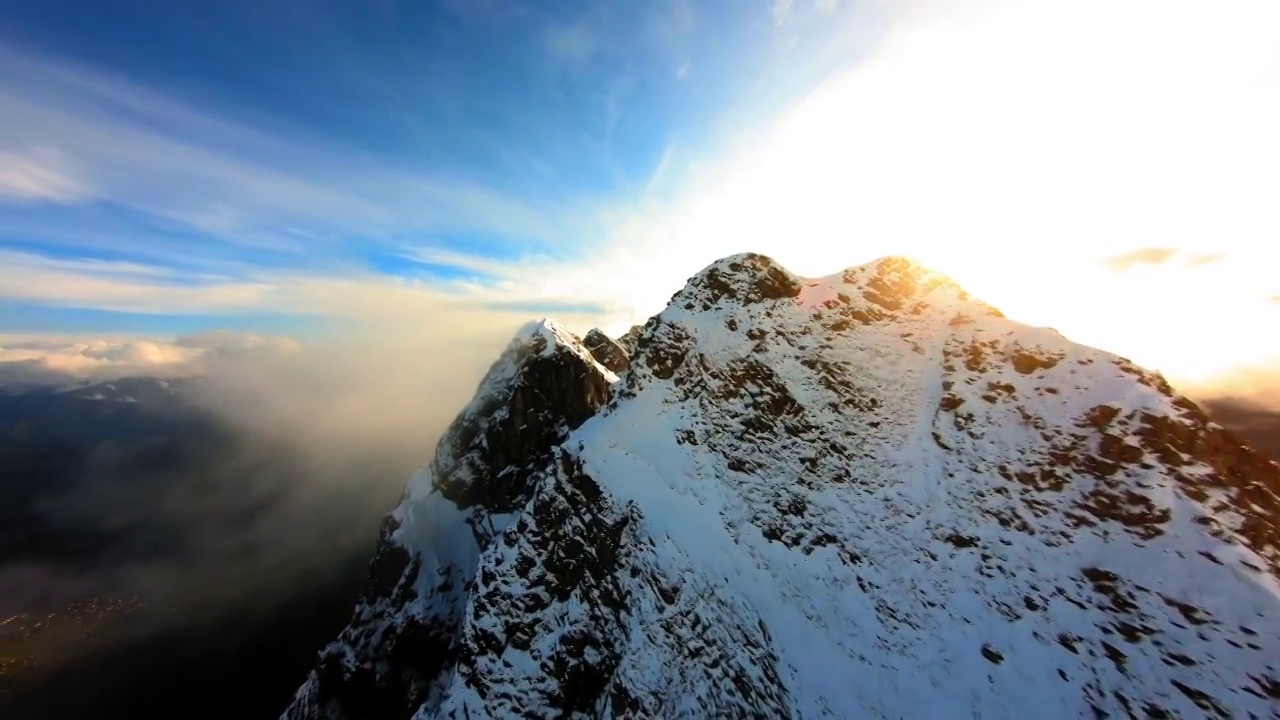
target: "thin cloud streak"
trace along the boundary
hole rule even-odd
[[[58,258],[29,253],[5,250],[0,250],[0,266],[36,271],[44,271],[70,273],[80,273],[88,275],[138,276],[158,278],[162,277],[175,278],[179,276],[177,272],[166,267],[135,262],[94,259],[90,258]]]
[[[1147,265],[1154,266],[1163,264],[1171,260],[1179,251],[1172,248],[1148,247],[1150,248],[1142,248],[1123,254],[1103,259],[1100,263],[1113,272],[1118,274],[1127,272],[1138,266]]]
[[[167,269],[129,263],[49,259],[22,253],[0,253],[0,299],[59,307],[171,316],[192,315],[227,317],[229,323],[242,314],[308,316],[327,321],[331,327],[415,325],[448,317],[470,317],[473,324],[484,325],[497,322],[513,330],[531,315],[553,313],[580,330],[612,322],[623,309],[575,272],[572,265],[547,259],[530,260],[523,264],[504,263],[453,253],[424,254],[420,259],[483,273],[483,280],[423,281],[356,271],[322,274],[261,270],[242,278],[212,277],[197,284]]]
[[[93,197],[93,190],[82,178],[78,178],[67,157],[56,149],[47,147],[38,147],[24,152],[0,150],[0,200],[6,199],[29,202],[36,201],[48,201],[67,204],[81,201]]]
[[[26,194],[67,202],[101,198],[178,222],[230,242],[296,252],[309,246],[288,229],[374,241],[406,234],[457,231],[492,233],[544,244],[560,244],[591,227],[593,210],[570,201],[550,205],[529,203],[463,177],[406,172],[360,152],[310,139],[295,143],[192,110],[173,100],[101,73],[27,57],[12,48],[0,48],[0,56],[11,63],[0,77],[0,150],[12,156],[24,148],[48,147],[82,168],[91,185],[26,161],[0,175],[0,194]]]
[[[1221,261],[1227,257],[1226,253],[1219,252],[1217,253],[1209,253],[1191,256],[1184,261],[1184,265],[1188,267],[1199,267]]]
[[[1188,268],[1200,267],[1216,263],[1226,258],[1227,254],[1223,252],[1207,253],[1190,253],[1173,248],[1155,247],[1145,247],[1129,252],[1105,258],[1098,263],[1114,273],[1123,274],[1141,266],[1159,266],[1169,263],[1180,256],[1182,266]]]

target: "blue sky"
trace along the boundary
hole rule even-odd
[[[607,241],[619,217],[677,196],[690,168],[747,125],[775,113],[863,50],[832,23],[850,10],[836,2],[521,2],[514,0],[157,3],[137,1],[12,1],[0,5],[0,256],[19,277],[0,279],[0,332],[169,331],[187,326],[281,327],[272,314],[306,315],[306,308],[224,297],[223,285],[270,284],[274,276],[409,278],[441,288],[489,280],[488,262],[516,268],[526,258],[566,263]],[[74,287],[60,294],[50,282],[28,288],[43,271]],[[217,286],[205,303],[184,290]]]
[[[815,277],[886,255],[911,255],[1012,316],[1180,376],[1209,377],[1243,366],[1280,366],[1280,288],[1274,272],[1280,252],[1280,4],[1272,0],[1080,0],[1068,4],[1027,0],[832,0],[521,2],[516,0],[192,2],[9,0],[0,4],[0,362],[17,335],[170,336],[211,329],[339,336],[355,327],[430,328],[444,337],[486,326],[498,336],[532,316],[551,315],[577,329],[621,330],[659,310],[684,280],[718,256],[763,251],[798,273]]]

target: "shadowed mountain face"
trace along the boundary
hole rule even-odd
[[[1212,419],[1237,435],[1255,449],[1280,463],[1280,412],[1244,399],[1222,398],[1207,400],[1201,404]]]
[[[1221,429],[1157,375],[1046,330],[1013,323],[945,278],[894,257],[821,279],[798,278],[758,254],[720,260],[691,279],[664,311],[619,344],[583,341],[550,320],[526,326],[496,363],[384,524],[369,581],[349,625],[327,647],[286,714],[287,718],[842,717],[1264,717],[1280,703],[1280,469]]]
[[[412,457],[370,450],[328,454],[323,467],[285,432],[275,437],[250,436],[191,400],[199,382],[134,378],[68,391],[41,390],[0,397],[0,621],[0,705],[4,718],[275,717],[314,661],[316,650],[345,623],[363,582],[381,514],[396,501]]]

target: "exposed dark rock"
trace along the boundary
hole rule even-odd
[[[684,329],[672,324],[663,323],[658,325],[638,339],[636,352],[637,356],[657,379],[671,379],[689,354],[693,340]]]
[[[1059,359],[1051,357],[1042,357],[1025,351],[1014,354],[1012,358],[1012,363],[1016,371],[1025,375],[1041,370],[1050,369],[1057,365]]]
[[[624,347],[597,329],[591,329],[583,339],[583,344],[600,364],[617,374],[625,372],[630,364],[628,352]]]
[[[979,546],[977,538],[957,533],[952,533],[945,538],[947,542],[957,548],[971,548]]]
[[[793,297],[800,292],[801,285],[794,277],[769,257],[753,253],[745,253],[717,262],[689,280],[687,287],[673,298],[673,304],[678,304],[688,309],[707,310],[726,303],[750,305],[767,301]]]
[[[364,598],[364,602],[374,602],[380,599],[391,597],[404,578],[406,570],[413,568],[413,575],[403,584],[405,588],[411,588],[416,578],[417,566],[409,552],[404,548],[391,542],[391,536],[399,527],[399,522],[393,517],[387,516],[382,523],[377,554],[370,563]]]
[[[473,460],[450,467],[438,467],[438,486],[443,494],[464,509],[479,503],[494,512],[507,512],[527,499],[528,488],[498,470],[524,467],[547,451],[610,399],[609,381],[581,358],[566,350],[544,354],[527,350],[517,352],[518,368],[506,394],[472,417],[460,417],[453,430],[441,441],[451,443],[450,456],[466,458],[471,453],[477,453]]]

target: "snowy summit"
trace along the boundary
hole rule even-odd
[[[1157,376],[1115,356],[1009,320],[950,281],[906,259],[888,258],[817,280],[796,277],[766,257],[745,253],[716,262],[691,279],[664,311],[619,341],[594,331],[582,340],[550,320],[525,326],[495,365],[386,520],[364,595],[345,631],[324,650],[285,718],[876,718],[1275,717],[1280,710],[1279,468],[1241,444]]]

